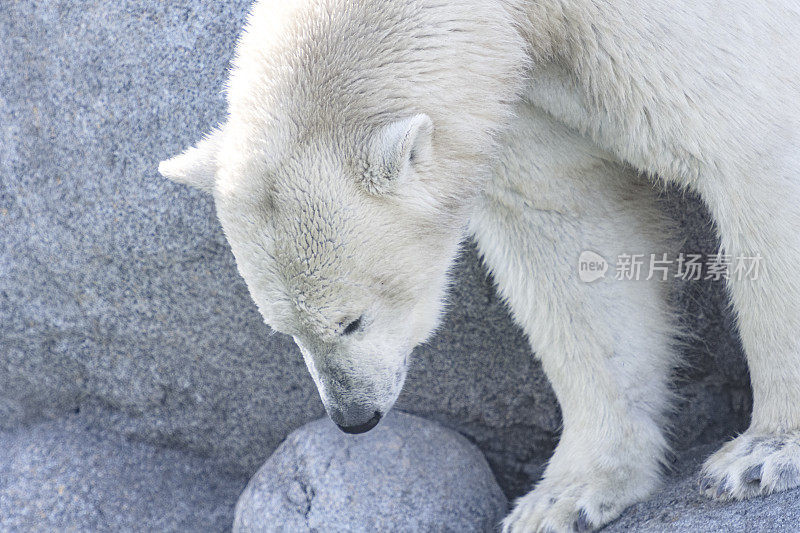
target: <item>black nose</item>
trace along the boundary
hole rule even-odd
[[[374,428],[382,418],[382,414],[378,411],[375,411],[374,415],[366,422],[361,424],[355,425],[344,425],[336,424],[343,432],[350,434],[359,434],[364,433]]]

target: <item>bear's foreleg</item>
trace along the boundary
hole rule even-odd
[[[675,361],[673,343],[676,326],[667,301],[667,286],[660,273],[647,282],[650,271],[643,265],[638,280],[616,279],[616,258],[627,255],[643,258],[673,252],[669,225],[658,211],[651,186],[621,166],[610,162],[586,140],[551,121],[545,114],[521,105],[516,120],[505,137],[493,179],[470,225],[486,263],[518,323],[522,326],[551,383],[562,408],[563,430],[559,444],[536,488],[517,502],[512,514],[504,521],[505,532],[571,531],[595,529],[616,518],[627,506],[647,498],[657,485],[667,444],[661,429],[662,416],[669,403],[668,377]],[[587,250],[598,255],[584,254],[585,281],[602,268],[602,256],[610,270],[593,282],[582,281],[579,271],[580,255]]]
[[[720,177],[708,176],[698,186],[716,220],[724,253],[721,258],[730,262],[729,286],[748,363],[753,391],[753,410],[750,426],[747,431],[726,444],[706,461],[701,480],[701,490],[710,497],[721,499],[741,499],[800,486],[800,157],[794,142],[784,147],[774,161],[767,159],[756,160],[753,174],[743,175],[735,169],[724,169]]]

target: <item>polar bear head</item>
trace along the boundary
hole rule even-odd
[[[411,350],[430,336],[439,322],[450,269],[492,153],[494,134],[506,119],[522,75],[524,48],[506,11],[487,1],[474,2],[305,0],[293,2],[256,2],[238,46],[227,91],[229,118],[195,147],[159,165],[162,175],[213,193],[217,212],[241,273],[268,326],[295,338],[331,418],[346,432],[370,430],[394,403],[403,385]]]

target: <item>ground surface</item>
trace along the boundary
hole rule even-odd
[[[91,423],[97,419],[97,414],[92,418],[76,415],[0,434],[0,531],[78,530],[85,531],[228,531],[233,523],[235,505],[247,482],[245,478],[229,475],[215,461],[135,442],[91,428]],[[800,491],[796,490],[750,501],[730,503],[712,502],[698,494],[696,473],[705,457],[714,450],[714,446],[702,446],[683,453],[661,491],[651,500],[632,507],[617,521],[604,530],[609,532],[678,533],[754,532],[787,533],[800,531]],[[318,524],[326,519],[321,511],[343,498],[341,494],[318,494],[313,518]],[[475,494],[475,489],[461,488],[453,482],[449,498],[457,499],[459,492]],[[481,517],[472,504],[469,512]],[[330,457],[345,457],[334,450]],[[325,486],[325,481],[313,485],[318,489]],[[366,490],[375,491],[374,482]],[[269,513],[273,517],[286,510]],[[339,460],[334,469],[342,470]],[[377,507],[373,502],[364,508]]]
[[[128,441],[123,437],[95,430],[86,424],[95,422],[77,414],[54,421],[49,421],[30,428],[0,433],[0,530],[5,531],[195,531],[226,531],[231,527],[235,502],[248,479],[223,473],[214,462],[188,454]]]
[[[645,533],[694,533],[698,532],[751,533],[792,533],[800,531],[800,489],[776,494],[763,498],[738,502],[715,502],[701,496],[698,487],[697,474],[705,458],[716,450],[717,446],[699,446],[683,453],[661,491],[650,500],[632,507],[616,522],[604,530],[610,533],[629,531]]]

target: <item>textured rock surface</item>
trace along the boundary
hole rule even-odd
[[[706,446],[690,449],[682,455],[673,472],[667,480],[663,489],[652,500],[631,507],[620,519],[605,529],[603,533],[620,533],[634,531],[642,533],[687,533],[710,532],[741,533],[788,533],[800,530],[800,489],[771,495],[767,497],[737,502],[720,502],[712,501],[700,495],[698,490],[697,475],[705,458],[716,450],[717,446]]]
[[[493,531],[505,515],[508,503],[479,450],[462,436],[435,423],[394,410],[370,433],[354,436],[343,434],[327,418],[313,422],[292,433],[252,479],[237,504],[234,531],[242,533],[279,530],[296,532],[313,531],[441,531],[476,532]]]
[[[231,470],[251,475],[291,430],[324,414],[314,388],[292,340],[266,330],[240,279],[208,197],[158,178],[157,162],[183,149],[224,117],[222,92],[225,70],[249,0],[160,2],[149,0],[100,0],[92,2],[18,0],[0,3],[0,412],[0,426],[11,427],[81,407],[83,413],[114,411],[113,421],[99,415],[95,423],[155,443],[196,451],[225,460]],[[513,325],[470,247],[459,264],[451,310],[438,336],[415,353],[415,362],[398,406],[465,433],[483,449],[504,490],[517,495],[537,476],[554,443],[560,422],[556,402],[520,331]],[[745,368],[724,307],[721,287],[699,282],[686,288],[678,298],[700,340],[687,345],[688,370],[681,372],[683,398],[675,423],[677,443],[708,442],[743,426],[750,405]],[[674,193],[666,201],[684,220],[703,221],[703,212]],[[687,251],[709,250],[714,244],[708,232],[687,232]]]
[[[215,461],[134,442],[96,428],[101,412],[87,416],[84,412],[29,428],[0,432],[0,529],[16,531],[72,530],[85,531],[228,531],[234,519],[234,507],[247,478],[227,475]],[[461,517],[476,516],[490,508],[483,500],[472,506],[467,503],[480,489],[464,485],[472,478],[451,471],[457,467],[480,475],[473,479],[485,480],[499,510],[502,500],[474,447],[435,424],[403,415],[382,422],[375,431],[361,437],[347,437],[325,420],[314,422],[293,434],[257,475],[242,497],[242,509],[252,522],[272,518],[277,529],[301,531],[306,523],[302,510],[308,509],[308,520],[332,520],[324,512],[345,503],[347,496],[364,495],[402,479],[403,489],[386,501],[354,500],[355,505],[332,519],[337,520],[380,506],[415,505],[414,510],[435,508],[434,502],[416,500],[431,479],[447,490],[439,507],[461,501]],[[717,448],[718,444],[697,447],[683,453],[663,489],[650,501],[634,506],[604,531],[611,533],[634,531],[646,533],[747,532],[779,533],[796,531],[800,518],[800,490],[773,495],[767,498],[731,503],[712,502],[698,494],[696,474],[704,458]],[[322,455],[310,454],[310,463],[295,462],[295,458],[317,446],[324,448]],[[364,478],[355,488],[343,490],[344,480]],[[466,452],[443,454],[441,444]],[[455,520],[460,532],[475,529],[474,522],[464,527]],[[314,470],[324,468],[329,472],[309,480]],[[283,491],[271,489],[263,483],[280,483]],[[420,461],[433,465],[430,471],[421,468]],[[309,489],[315,487],[317,492],[309,499]],[[402,470],[392,469],[400,460]],[[331,458],[330,467],[322,461]],[[464,463],[453,466],[460,457]]]
[[[0,530],[10,531],[224,531],[230,528],[236,499],[247,479],[222,474],[212,462],[175,451],[155,448],[145,444],[128,442],[124,438],[86,427],[86,416],[72,416],[23,430],[0,433]]]

